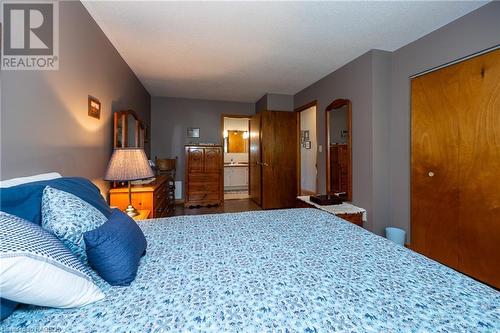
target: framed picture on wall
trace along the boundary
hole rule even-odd
[[[200,128],[188,128],[187,131],[187,137],[190,138],[199,138],[200,136]]]
[[[89,95],[88,98],[88,116],[98,119],[100,119],[101,105],[100,101],[96,98],[94,97]]]
[[[304,130],[304,141],[309,141],[310,136],[309,134],[309,130]]]

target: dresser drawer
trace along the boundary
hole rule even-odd
[[[162,198],[162,200],[157,202],[155,205],[154,210],[152,213],[152,214],[154,218],[158,218],[166,216],[168,210],[167,207],[168,206],[167,203],[168,201],[166,197],[164,198]]]
[[[219,193],[217,192],[213,193],[203,192],[190,192],[189,195],[189,201],[217,201],[221,199]]]
[[[219,183],[220,181],[220,175],[218,174],[198,174],[194,173],[188,175],[188,182],[191,183],[203,183],[208,182]]]
[[[205,192],[203,193],[212,192],[216,192],[220,191],[220,184],[216,182],[191,182],[191,180],[188,184],[189,190],[191,192]]]

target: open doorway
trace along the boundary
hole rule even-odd
[[[296,109],[299,133],[298,152],[298,195],[313,195],[317,194],[317,143],[316,120],[316,103],[315,101]]]
[[[246,199],[250,198],[249,193],[249,128],[249,122],[250,118],[248,116],[230,115],[223,115],[222,119],[224,156],[224,200],[242,199]]]

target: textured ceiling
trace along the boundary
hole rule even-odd
[[[413,41],[485,4],[479,1],[410,2],[197,2],[95,1],[83,3],[119,52],[142,82],[151,95],[249,102],[254,102],[266,92],[294,94],[372,48],[392,51]]]

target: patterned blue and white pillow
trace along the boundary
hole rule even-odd
[[[42,227],[55,235],[74,253],[85,262],[87,261],[85,249],[85,243],[83,239],[83,233],[97,228],[106,222],[107,218],[97,209],[83,200],[72,194],[48,186],[43,190],[41,211],[42,213]]]
[[[94,283],[92,279],[90,270],[54,236],[37,225],[21,218],[0,211],[0,288],[2,297],[16,302],[45,306],[65,308],[85,305],[101,299],[105,296]]]

